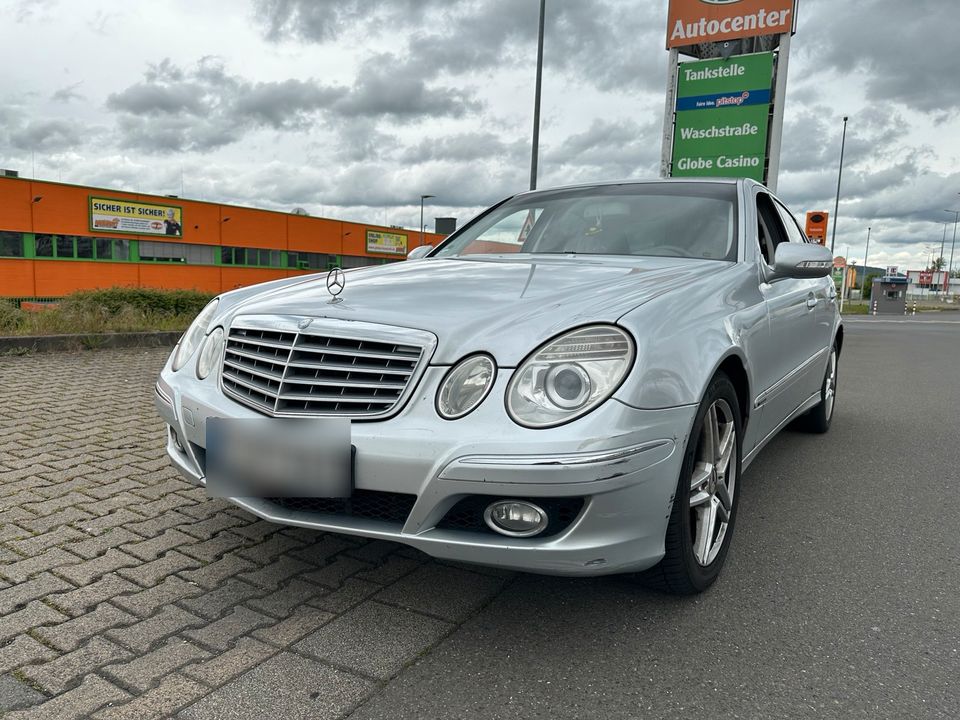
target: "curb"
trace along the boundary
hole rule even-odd
[[[0,355],[12,355],[39,352],[72,352],[85,350],[129,348],[173,347],[182,335],[180,331],[164,331],[162,332],[130,332],[77,334],[38,336],[10,336],[0,337]]]

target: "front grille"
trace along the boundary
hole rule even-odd
[[[289,510],[323,514],[357,517],[400,524],[405,522],[417,499],[417,495],[365,490],[355,490],[352,497],[346,499],[328,498],[267,498],[271,502]]]
[[[584,504],[584,497],[546,498],[502,498],[498,496],[472,495],[460,500],[448,511],[436,527],[440,529],[462,530],[500,535],[487,526],[483,518],[484,511],[492,503],[502,499],[512,499],[525,500],[542,508],[548,514],[548,525],[544,531],[531,539],[537,539],[555,535],[565,531],[578,516]]]
[[[225,349],[221,375],[224,392],[244,404],[268,415],[291,416],[327,415],[359,417],[379,417],[390,413],[404,395],[416,372],[424,353],[424,347],[386,341],[350,338],[333,335],[257,328],[240,326],[231,328]]]

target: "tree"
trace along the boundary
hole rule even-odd
[[[942,256],[932,261],[931,265],[927,269],[927,271],[932,272],[940,271],[944,269],[946,265],[945,259]]]
[[[871,297],[872,289],[872,285],[875,275],[869,275],[865,278],[861,297],[864,299],[868,299]]]

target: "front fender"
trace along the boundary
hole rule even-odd
[[[762,297],[749,267],[738,263],[726,271],[695,285],[667,293],[621,317],[619,321],[637,339],[638,351],[635,367],[616,395],[619,400],[635,407],[649,409],[698,404],[709,382],[725,360],[735,356],[743,364],[749,389],[755,388],[751,362],[751,347],[765,339],[767,328],[767,319]]]

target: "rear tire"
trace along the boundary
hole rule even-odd
[[[720,372],[711,382],[699,407],[687,445],[665,537],[665,556],[657,565],[639,575],[640,582],[650,588],[676,595],[690,595],[703,592],[716,580],[725,561],[735,524],[740,482],[742,424],[736,391],[728,376]]]

